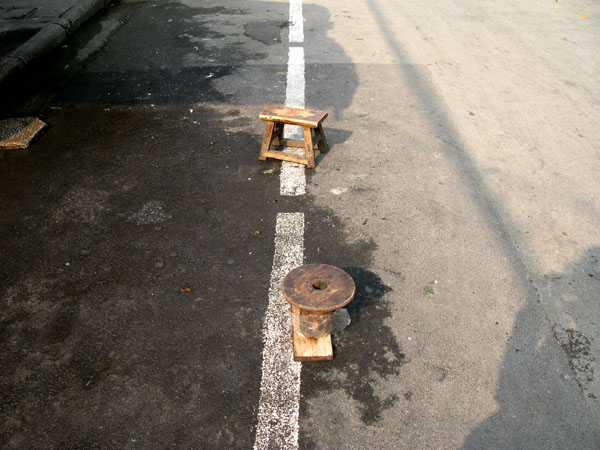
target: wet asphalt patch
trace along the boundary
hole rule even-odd
[[[306,402],[318,400],[322,393],[341,390],[358,403],[362,422],[367,425],[373,425],[379,420],[383,412],[394,405],[403,392],[399,385],[398,392],[390,395],[376,390],[372,383],[380,379],[396,375],[405,361],[405,356],[391,329],[384,321],[392,316],[384,295],[393,289],[384,284],[378,275],[369,270],[369,261],[376,247],[372,241],[354,241],[350,243],[342,221],[329,211],[319,209],[311,205],[307,218],[307,237],[305,256],[307,263],[318,262],[341,267],[351,275],[356,285],[356,297],[347,307],[351,320],[348,327],[333,336],[334,361],[303,364],[300,439],[303,448],[313,448],[310,438],[311,430],[303,429],[302,422],[310,417]]]
[[[362,420],[371,424],[398,398],[377,393],[369,384],[374,378],[396,374],[403,361],[402,352],[384,321],[390,315],[385,305],[386,286],[367,267],[374,243],[346,244],[342,223],[327,210],[315,209],[310,198],[280,198],[277,176],[261,173],[267,167],[279,170],[276,162],[259,163],[250,148],[258,149],[261,135],[232,131],[252,119],[247,109],[193,105],[159,106],[112,106],[80,104],[55,112],[49,119],[52,128],[27,158],[5,158],[2,167],[2,245],[10,271],[2,270],[2,355],[7,376],[2,379],[2,413],[9,418],[2,431],[5,445],[63,443],[102,446],[134,442],[133,446],[189,445],[250,447],[253,441],[262,355],[261,331],[266,300],[276,212],[305,211],[307,218],[306,262],[322,262],[346,268],[357,284],[357,297],[348,307],[353,323],[334,337],[336,359],[332,363],[304,364],[302,393],[308,400],[331,388],[343,389],[362,405]],[[344,371],[347,381],[330,383],[330,370]]]
[[[29,153],[5,158],[0,166],[0,242],[5,262],[1,271],[0,358],[6,376],[2,376],[0,410],[7,420],[0,424],[0,445],[7,447],[111,447],[154,448],[172,445],[183,447],[250,448],[254,442],[262,357],[261,333],[267,300],[276,213],[304,212],[307,218],[305,262],[321,262],[346,268],[357,284],[357,297],[348,307],[353,323],[334,337],[336,359],[330,363],[304,365],[302,395],[312,401],[331,389],[341,389],[360,404],[362,422],[373,425],[398,399],[400,392],[390,395],[371,387],[371,381],[396,374],[405,359],[386,321],[390,314],[384,295],[388,289],[368,265],[374,242],[347,243],[341,222],[329,211],[315,208],[311,197],[283,198],[279,195],[278,161],[257,162],[263,126],[255,118],[263,103],[282,102],[281,73],[286,66],[247,65],[267,55],[235,43],[218,47],[210,42],[228,36],[209,26],[215,15],[230,15],[232,21],[247,16],[246,11],[220,8],[191,8],[178,3],[143,2],[116,6],[131,9],[127,19],[99,52],[62,78],[64,63],[76,53],[71,48],[56,50],[55,68],[23,104],[42,110],[51,128]],[[349,105],[358,80],[350,65],[339,65],[344,71],[345,94],[327,88],[327,74],[308,68],[310,89],[306,95],[338,113]],[[330,142],[347,139],[349,131],[328,134]],[[273,20],[272,39],[286,24]],[[333,373],[343,373],[346,380],[330,379]],[[311,440],[301,425],[301,439]],[[301,401],[303,419],[308,414]],[[177,64],[188,58],[189,66]]]
[[[246,25],[244,34],[266,45],[272,45],[277,43],[281,43],[281,30],[289,25],[287,21],[278,22],[274,21],[258,21],[256,22],[250,22]]]
[[[13,185],[11,196],[3,196],[2,244],[6,269],[2,271],[2,358],[6,376],[2,379],[3,415],[10,417],[2,433],[5,445],[24,443],[42,446],[50,442],[78,442],[77,434],[98,445],[124,443],[128,434],[145,445],[251,445],[260,378],[262,320],[266,303],[276,203],[261,202],[262,196],[278,196],[276,179],[263,175],[249,147],[259,148],[258,136],[224,131],[230,114],[196,106],[196,118],[205,125],[201,128],[188,121],[181,124],[182,106],[152,110],[142,107],[117,107],[105,112],[103,107],[82,105],[64,110],[50,118],[52,129],[30,157],[3,160],[2,181]],[[93,118],[98,126],[91,131],[84,126]],[[38,173],[31,189],[27,173]]]

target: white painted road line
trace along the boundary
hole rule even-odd
[[[304,108],[305,104],[305,71],[304,48],[300,47],[290,47],[289,52],[285,106],[292,107]],[[284,196],[293,196],[304,195],[306,191],[305,167],[302,165],[284,161],[282,165],[280,176],[280,194]],[[302,127],[286,125],[284,129],[284,138],[289,139],[303,139],[303,131]],[[302,150],[296,149],[288,149],[285,151],[296,152],[302,152]],[[292,2],[290,5],[290,14],[292,9]],[[300,14],[301,12],[301,1],[300,3]]]
[[[290,17],[289,38],[289,43],[304,43],[303,26],[303,21],[302,0],[290,0],[289,17]]]
[[[304,165],[283,161],[280,174],[280,195],[285,196],[295,196],[304,195],[306,192],[306,182]]]
[[[305,72],[304,47],[290,47],[289,52],[288,67],[286,93],[286,106],[300,108],[304,108],[305,104]]]
[[[258,421],[254,449],[259,450],[275,448],[282,449],[298,449],[298,427],[301,363],[293,361],[293,352],[291,338],[291,322],[288,303],[281,292],[281,283],[286,274],[293,269],[303,264],[304,213],[278,213],[276,223],[275,250],[269,288],[269,301],[263,328],[263,338],[264,344],[259,406],[258,411]]]
[[[275,249],[269,289],[269,300],[263,330],[264,347],[263,352],[262,372],[255,444],[253,449],[258,450],[275,448],[282,449],[298,449],[298,442],[301,363],[294,361],[291,337],[291,322],[288,303],[281,292],[281,283],[286,274],[303,263],[304,227],[304,213],[279,213],[276,220]],[[304,108],[305,102],[305,70],[304,49],[300,47],[290,47],[289,52],[286,96],[286,106]],[[305,166],[283,161],[280,177],[280,194],[287,196],[305,195]],[[290,22],[289,43],[300,43],[304,41],[303,31],[302,0],[290,0]],[[284,138],[303,139],[303,131],[301,127],[285,126]]]

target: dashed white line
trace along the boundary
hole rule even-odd
[[[305,102],[305,72],[304,47],[290,47],[289,52],[288,67],[286,93],[286,106],[300,108],[304,108]]]
[[[290,107],[305,108],[305,69],[304,48],[300,47],[289,47],[289,54],[286,93],[286,106]],[[291,196],[304,195],[306,191],[305,167],[302,165],[283,161],[280,176],[280,194],[286,196]],[[284,129],[284,138],[290,139],[303,139],[303,131],[302,127],[286,125]],[[299,149],[288,148],[286,151],[298,151]],[[290,3],[290,10],[293,8]]]
[[[305,169],[303,165],[285,161],[282,164],[280,175],[280,194],[284,196],[295,196],[304,195],[306,192]]]
[[[289,17],[290,15],[289,40],[290,43],[300,43],[304,42],[303,25],[303,21],[302,0],[290,0]]]
[[[301,363],[293,361],[293,352],[291,338],[291,323],[288,303],[281,292],[281,281],[290,270],[303,264],[304,213],[278,213],[276,223],[275,250],[269,288],[269,301],[263,328],[263,338],[264,344],[259,406],[258,411],[258,421],[254,449],[259,450],[275,448],[280,449],[298,449],[298,427]]]
[[[264,343],[261,382],[256,435],[254,449],[259,450],[275,448],[280,449],[298,449],[298,442],[301,363],[294,361],[291,334],[291,322],[288,304],[281,291],[281,282],[288,272],[303,264],[304,226],[304,213],[278,213],[276,222],[275,251],[269,289],[269,301],[263,327],[263,339]],[[305,108],[305,63],[303,47],[290,47],[289,52],[285,106]],[[283,161],[280,176],[280,194],[286,196],[294,196],[306,194],[305,166]],[[290,20],[289,43],[304,43],[302,8],[302,0],[290,0]],[[284,137],[290,139],[303,139],[303,131],[301,127],[285,126]]]

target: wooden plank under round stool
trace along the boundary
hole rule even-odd
[[[323,121],[329,114],[323,111],[281,106],[270,106],[259,115],[260,119],[267,122],[259,156],[259,160],[265,160],[271,158],[289,161],[304,164],[309,168],[315,168],[315,158],[314,151],[318,150],[322,153],[327,153],[329,149],[322,126]],[[304,140],[283,139],[283,133],[284,125],[291,125],[302,126],[304,130]],[[271,144],[278,146],[303,147],[305,151],[305,157],[294,155],[280,151],[271,150]],[[313,140],[313,129],[315,136]]]
[[[284,278],[282,282],[282,291],[286,299],[290,303],[293,327],[292,333],[294,356],[295,361],[308,361],[333,360],[333,353],[331,335],[332,313],[348,304],[355,296],[355,284],[352,278],[344,271],[336,267],[324,264],[308,264],[292,270]]]

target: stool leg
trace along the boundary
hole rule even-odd
[[[315,160],[313,143],[312,136],[312,131],[310,127],[304,127],[304,138],[305,154],[307,161],[307,168],[315,168]]]
[[[280,146],[282,138],[283,138],[284,124],[280,123],[276,123],[274,127],[274,132],[272,141],[272,145],[276,146]]]
[[[319,143],[318,146],[319,150],[321,153],[325,153],[329,152],[329,148],[325,137],[324,131],[321,124],[319,124],[316,130],[316,133],[319,139]]]
[[[264,134],[262,143],[260,151],[259,158],[258,159],[263,161],[266,160],[266,154],[270,149],[271,143],[272,137],[273,139],[274,123],[269,121],[266,126],[266,129]]]

